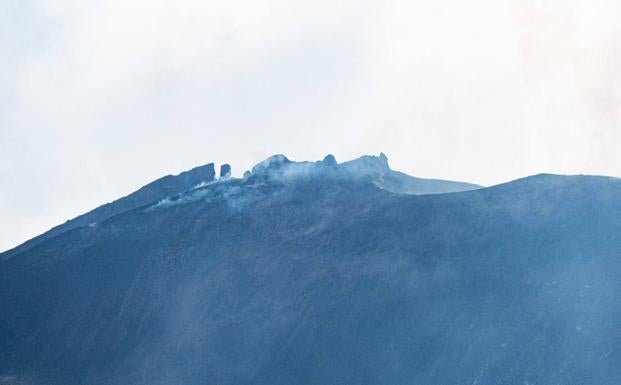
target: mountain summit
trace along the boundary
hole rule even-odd
[[[391,191],[413,194],[430,194],[471,190],[482,187],[477,185],[459,182],[417,178],[392,170],[388,167],[387,158],[382,152],[379,157],[367,156],[345,163],[339,166],[333,156],[329,155],[321,162],[292,162],[283,155],[274,155],[259,163],[252,168],[252,174],[265,175],[278,169],[292,175],[300,170],[312,171],[319,173],[327,171],[320,167],[326,165],[336,167],[328,173],[333,174],[338,170],[338,174],[344,177],[365,179]],[[205,185],[216,180],[214,163],[209,163],[181,173],[175,176],[169,175],[156,180],[146,185],[134,192],[113,202],[105,204],[91,211],[59,225],[13,249],[0,254],[0,259],[7,259],[28,249],[44,241],[76,228],[96,223],[116,215],[162,199],[180,194]],[[220,169],[220,179],[231,177],[231,167],[227,164],[223,164]],[[309,165],[315,165],[314,169]]]
[[[130,208],[84,214],[97,217],[84,222],[2,255],[0,270],[0,384],[88,385],[333,384],[573,384],[612,385],[621,382],[620,318],[621,266],[621,180],[609,177],[538,175],[487,188],[455,182],[418,179],[390,170],[386,156],[367,156],[341,164],[331,155],[318,162],[294,162],[279,154],[256,165],[241,178],[229,177],[227,168],[217,180],[211,171],[187,182],[169,178],[176,188],[133,201]]]

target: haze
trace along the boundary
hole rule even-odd
[[[292,159],[316,160],[331,152],[340,162],[365,154],[387,153],[392,168],[417,176],[460,180],[489,185],[540,172],[621,175],[621,35],[621,3],[615,0],[483,1],[250,1],[2,0],[0,10],[0,250],[10,248],[74,216],[126,194],[156,178],[209,162],[230,163],[236,176],[273,153],[284,153]]]

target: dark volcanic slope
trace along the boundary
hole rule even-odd
[[[0,380],[6,383],[115,385],[136,384],[447,384],[612,384],[621,383],[621,301],[621,180],[603,177],[539,175],[495,187],[459,193],[418,196],[392,193],[329,162],[292,164],[277,158],[256,167],[252,175],[220,182],[62,234],[0,264]]]
[[[210,163],[192,169],[175,176],[169,175],[158,179],[144,186],[135,192],[129,195],[104,205],[55,227],[15,248],[0,255],[0,260],[9,258],[29,249],[34,246],[46,240],[54,237],[69,230],[104,220],[110,217],[158,200],[168,196],[184,192],[201,183],[206,182],[212,182],[215,178],[214,163]]]

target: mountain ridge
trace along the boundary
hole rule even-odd
[[[190,170],[182,172],[176,175],[167,175],[150,182],[132,193],[100,206],[54,227],[47,231],[15,247],[0,253],[0,260],[9,258],[36,245],[41,242],[74,228],[83,226],[137,207],[157,199],[162,195],[169,195],[184,191],[204,181],[211,181],[215,179],[215,171],[213,162],[204,165],[195,167]]]
[[[167,175],[153,181],[125,196],[105,204],[56,226],[45,232],[13,248],[0,252],[0,260],[6,260],[30,248],[43,241],[75,228],[85,226],[142,206],[176,195],[182,194],[202,185],[217,181],[213,162],[181,172],[177,175]],[[350,170],[352,175],[358,173],[371,178],[377,178],[388,174],[390,183],[385,187],[389,190],[412,194],[452,192],[478,188],[482,186],[461,182],[455,182],[443,180],[416,178],[400,172],[391,170],[388,165],[387,157],[382,153],[377,157],[366,155],[339,165],[331,154],[322,161],[316,162],[295,162],[291,161],[283,155],[274,155],[252,167],[252,173],[257,174],[265,173],[269,168],[271,163],[293,165],[329,164],[335,167],[343,167]],[[220,177],[226,179],[230,177],[230,166],[223,164],[220,173],[226,173]],[[372,169],[375,174],[370,173],[368,169]]]

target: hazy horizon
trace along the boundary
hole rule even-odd
[[[71,218],[131,192],[154,179],[210,162],[231,164],[235,176],[272,154],[282,153],[294,160],[319,160],[330,152],[341,162],[366,154],[387,153],[392,168],[417,177],[455,180],[491,185],[538,173],[621,175],[621,74],[621,28],[616,20],[621,11],[621,3],[612,0],[524,1],[361,2],[287,1],[179,2],[102,0],[7,0],[0,7],[0,51],[5,59],[0,66],[0,250],[8,249]]]

